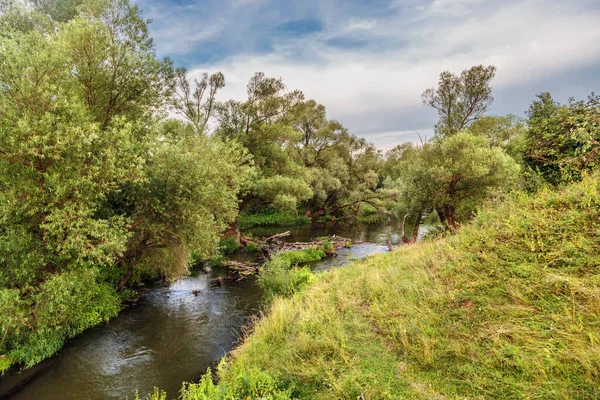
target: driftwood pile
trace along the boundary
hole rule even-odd
[[[273,254],[297,250],[304,250],[308,248],[322,246],[324,241],[318,240],[306,242],[285,242],[278,239],[290,236],[290,231],[286,231],[263,239],[241,237],[240,241],[243,247],[251,244],[259,248],[262,254],[258,260],[263,262]],[[243,262],[228,260],[223,264],[231,270],[229,278],[235,281],[239,281],[257,273],[262,262]],[[363,241],[355,241],[339,236],[333,235],[326,238],[332,244],[332,249],[325,249],[327,256],[335,256],[337,251],[342,248],[357,244],[363,244]]]

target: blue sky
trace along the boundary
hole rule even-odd
[[[495,64],[499,70],[493,84],[495,101],[491,114],[513,113],[522,117],[537,92],[549,91],[561,102],[571,96],[583,98],[593,91],[600,92],[600,0],[316,0],[291,1],[273,0],[137,0],[146,18],[152,18],[151,30],[159,56],[169,56],[197,77],[203,72],[223,71],[227,85],[220,95],[220,99],[244,99],[246,82],[254,72],[261,71],[270,76],[281,77],[290,89],[299,89],[327,107],[329,118],[339,120],[353,132],[386,149],[400,142],[416,140],[417,134],[430,136],[437,117],[434,112],[421,104],[420,93],[435,84],[441,71],[459,72],[476,64]]]

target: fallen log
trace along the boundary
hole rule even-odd
[[[285,232],[273,235],[264,239],[264,242],[268,242],[279,238],[290,236],[291,232],[289,231],[287,231]]]
[[[231,269],[231,271],[228,278],[234,281],[238,281],[242,280],[251,275],[255,275],[258,271],[259,265],[258,263],[247,262],[245,263],[232,260],[226,260],[224,265]]]

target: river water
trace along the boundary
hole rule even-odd
[[[177,399],[182,382],[197,381],[207,368],[215,365],[235,344],[243,328],[259,310],[261,305],[261,292],[254,278],[237,283],[225,283],[221,286],[216,285],[217,278],[228,274],[225,270],[215,269],[207,274],[196,270],[187,278],[165,285],[155,286],[143,295],[137,304],[126,309],[106,325],[90,329],[72,340],[54,357],[32,369],[21,373],[10,373],[0,379],[0,399],[95,400],[133,398],[136,390],[144,395],[152,391],[155,385],[168,392],[168,399]],[[378,224],[352,224],[332,223],[284,228],[259,229],[251,231],[255,237],[266,236],[290,230],[292,235],[282,240],[291,241],[305,241],[332,234],[370,243],[354,246],[350,249],[340,249],[339,256],[314,263],[313,270],[320,271],[346,264],[357,258],[387,251],[387,241],[397,244],[401,242],[398,225]],[[191,290],[198,290],[195,296]]]

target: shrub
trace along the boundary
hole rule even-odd
[[[295,250],[283,252],[275,256],[275,258],[279,258],[281,260],[286,264],[288,268],[296,265],[303,264],[320,260],[327,256],[326,252],[323,247],[309,247],[305,249],[301,250]]]
[[[106,284],[97,282],[97,272],[94,268],[80,271],[73,271],[55,274],[35,289],[30,301],[26,302],[14,297],[15,290],[4,289],[0,291],[0,308],[3,310],[0,317],[0,331],[7,336],[0,346],[0,353],[6,353],[11,361],[25,364],[30,367],[55,353],[64,344],[65,340],[116,315],[120,309],[120,299],[114,288]]]
[[[292,399],[293,388],[281,388],[281,381],[272,377],[272,376],[257,369],[242,370],[237,373],[235,378],[225,386],[215,386],[213,382],[212,371],[209,369],[198,384],[194,384],[184,383],[181,393],[181,400],[217,400],[225,398],[232,399],[250,399],[273,400],[287,400]]]
[[[261,249],[261,247],[255,243],[253,242],[248,242],[244,248],[244,251],[248,253],[250,253],[259,252]]]
[[[295,293],[311,282],[312,282],[315,276],[308,267],[291,267],[289,261],[284,259],[279,256],[278,255],[261,267],[259,279],[259,284],[264,292],[264,299],[268,302],[272,300],[277,296],[282,296],[286,297]]]

